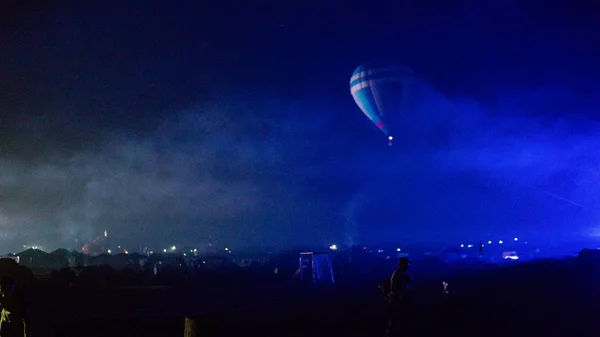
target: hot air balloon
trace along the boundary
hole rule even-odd
[[[411,69],[407,67],[371,67],[363,64],[356,68],[350,79],[350,91],[356,103],[362,111],[371,121],[377,127],[388,137],[388,145],[392,146],[393,135],[398,123],[398,117],[405,113],[408,108],[411,87],[413,82],[413,73]]]

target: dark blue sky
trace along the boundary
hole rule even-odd
[[[1,1],[0,14],[0,240],[11,247],[27,244],[75,247],[74,238],[84,241],[104,230],[128,245],[200,243],[208,239],[231,246],[285,246],[304,243],[327,244],[343,241],[346,217],[358,223],[360,241],[444,239],[449,241],[514,235],[543,238],[593,234],[598,223],[600,176],[597,159],[600,94],[599,6],[588,1],[522,2],[521,1],[406,1],[309,4],[276,2],[179,1],[174,5],[156,1],[100,2],[92,5],[74,1]],[[420,96],[422,112],[405,133],[411,140],[388,149],[384,138],[354,104],[347,85],[354,67],[367,61],[411,66],[427,90]],[[353,212],[348,211],[351,200],[362,193],[364,202]]]

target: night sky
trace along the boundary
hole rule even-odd
[[[479,1],[331,1],[313,5],[309,2],[263,1],[1,1],[0,6],[0,239],[1,251],[16,250],[24,244],[74,248],[106,230],[114,240],[131,247],[205,243],[209,237],[220,246],[262,248],[343,243],[346,221],[355,222],[359,228],[356,240],[364,243],[415,240],[474,240],[516,236],[540,240],[600,235],[600,44],[600,6],[590,1]],[[418,113],[401,127],[403,134],[392,148],[354,103],[347,84],[354,69],[364,61],[410,66],[423,83]]]

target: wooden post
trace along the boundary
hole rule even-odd
[[[198,326],[196,320],[196,319],[185,316],[184,335],[184,337],[199,337],[198,330],[197,332]]]

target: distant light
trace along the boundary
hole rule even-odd
[[[378,253],[382,253],[385,251],[382,249],[378,249]]]
[[[164,250],[163,248],[163,252],[166,253],[167,251],[166,247]]]
[[[519,258],[518,256],[510,255],[508,256],[506,256],[505,259],[518,260]]]
[[[107,251],[108,254],[112,254],[112,252],[109,248]]]
[[[393,136],[389,136],[388,139],[388,140],[392,141],[390,140],[393,140]]]
[[[474,245],[470,244],[469,243],[468,248],[472,248],[473,246]]]
[[[228,249],[226,246],[225,251],[229,251],[229,247]]]
[[[194,249],[193,252],[196,253],[197,251],[197,249]]]
[[[128,251],[126,250],[123,251],[125,252],[123,253],[128,254]]]
[[[503,244],[503,241],[501,240],[500,239],[498,243],[500,244]]]
[[[149,254],[153,254],[153,251],[149,251]]]
[[[397,248],[396,251],[399,252],[401,251],[401,248]]]
[[[104,237],[107,237],[107,232],[105,229],[104,233]]]
[[[331,251],[332,250],[337,250],[338,248],[336,244],[334,244],[329,247]]]
[[[464,244],[461,244],[460,247],[463,248],[464,246]]]
[[[514,241],[518,241],[518,238],[516,237],[515,236]]]
[[[492,243],[491,239],[489,242],[488,240],[488,244],[492,244]]]
[[[173,251],[175,251],[177,249],[176,246],[172,246],[171,249]]]
[[[184,258],[186,256],[188,255],[185,253],[183,253]]]

